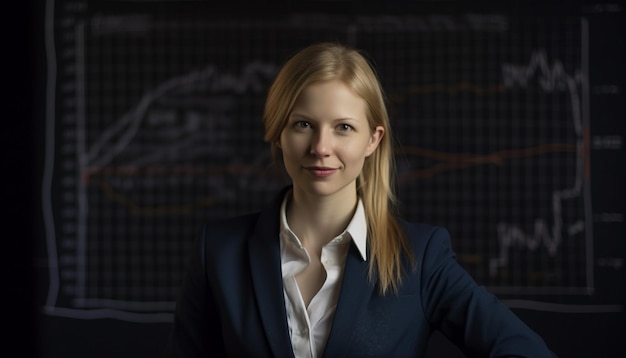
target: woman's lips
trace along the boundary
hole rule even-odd
[[[306,170],[316,177],[327,177],[333,174],[337,169],[333,168],[312,166],[313,167],[305,167]]]

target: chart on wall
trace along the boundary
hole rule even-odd
[[[387,97],[395,138],[397,190],[403,217],[449,228],[458,261],[483,285],[502,298],[542,303],[573,302],[613,305],[623,301],[623,292],[598,296],[590,165],[594,138],[589,128],[594,115],[589,100],[588,23],[583,17],[516,17],[494,14],[401,15],[288,13],[266,17],[214,14],[205,4],[189,2],[183,7],[158,7],[67,2],[49,8],[46,44],[48,79],[44,176],[42,182],[42,206],[49,277],[44,308],[49,314],[80,318],[111,318],[141,322],[169,321],[191,246],[203,221],[260,210],[289,181],[273,163],[268,144],[264,142],[261,118],[266,91],[281,65],[294,51],[316,41],[337,41],[362,49],[376,68]],[[622,260],[614,272],[623,275]]]

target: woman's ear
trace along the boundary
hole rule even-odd
[[[378,146],[385,133],[385,130],[383,126],[377,126],[373,131],[371,134],[370,140],[366,149],[366,157],[370,156],[376,149]]]

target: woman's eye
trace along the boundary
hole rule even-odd
[[[351,125],[347,124],[339,124],[337,128],[341,131],[350,131],[354,128]]]
[[[306,121],[298,121],[293,125],[298,128],[310,128],[310,123]]]

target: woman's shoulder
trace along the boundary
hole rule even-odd
[[[254,228],[259,216],[259,212],[254,212],[228,217],[210,219],[201,226],[201,236],[204,240],[211,241],[224,241],[223,238],[228,238],[231,240],[235,240],[238,238],[243,238]]]
[[[426,248],[436,246],[450,246],[450,234],[446,227],[425,223],[408,221],[404,219],[397,219],[402,227],[411,246],[416,252],[423,252]]]
[[[399,218],[398,221],[404,230],[407,236],[412,239],[424,239],[433,236],[444,235],[448,235],[448,231],[445,227],[421,222],[409,221],[405,219]]]
[[[205,222],[204,227],[225,228],[229,228],[254,223],[258,217],[260,213],[258,212],[251,212],[232,216],[215,218],[210,219]]]

